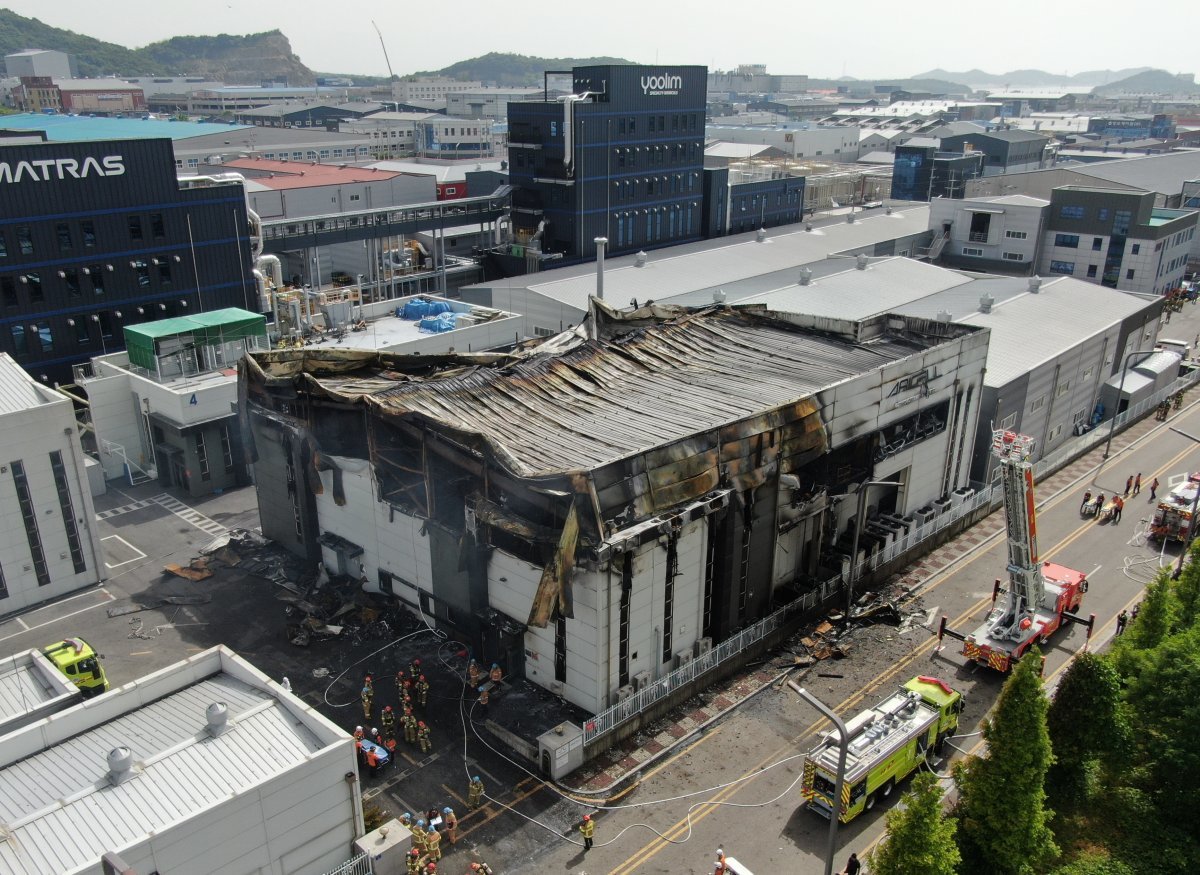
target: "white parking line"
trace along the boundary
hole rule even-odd
[[[105,565],[111,569],[146,558],[146,554],[136,547],[120,536],[115,534],[101,538],[101,542],[113,539],[117,540],[126,547],[138,555],[128,560],[114,564],[106,561]]]
[[[102,606],[117,599],[107,589],[102,588],[98,591],[106,597],[104,601],[54,618],[45,622],[32,626],[27,626],[23,631],[0,637],[0,642],[5,641],[44,627],[58,623],[69,618]],[[23,626],[27,625],[19,618],[16,618]]]

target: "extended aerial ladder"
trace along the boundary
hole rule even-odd
[[[1089,640],[1094,626],[1095,614],[1085,618],[1075,614],[1089,585],[1085,573],[1054,563],[1041,561],[1038,551],[1032,458],[1034,438],[1010,431],[997,430],[993,434],[992,450],[1000,467],[1007,529],[1009,585],[1005,590],[996,578],[992,598],[992,608],[982,625],[972,633],[964,635],[948,628],[946,616],[942,617],[938,633],[939,643],[945,634],[963,641],[963,654],[969,659],[1002,672],[1006,671],[1036,642],[1044,643],[1063,623],[1075,622],[1085,625]]]

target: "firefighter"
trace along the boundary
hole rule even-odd
[[[479,776],[474,776],[469,784],[468,801],[468,808],[473,810],[481,805],[481,799],[484,793],[484,785]]]
[[[385,739],[393,738],[395,733],[395,723],[396,721],[392,706],[389,705],[385,707],[381,716],[382,731]]]
[[[364,676],[364,688],[370,691],[372,698],[374,694],[373,685],[373,679],[371,675],[368,674]]]
[[[423,673],[419,678],[415,685],[415,693],[420,707],[425,708],[427,704],[427,700],[430,687]]]
[[[1133,489],[1133,485],[1134,479],[1132,475],[1127,478],[1124,491],[1122,496],[1128,497],[1130,493]]]
[[[365,719],[370,719],[373,699],[373,688],[369,683],[365,683],[360,694]]]
[[[498,663],[493,663],[489,675],[490,680],[493,685],[499,685],[502,681],[503,673]]]
[[[420,875],[422,866],[419,852],[416,848],[412,848],[407,856],[406,861],[407,871],[408,875]]]
[[[1128,620],[1128,614],[1126,610],[1122,609],[1122,611],[1117,615],[1115,635],[1118,636],[1122,635],[1125,630]]]
[[[469,664],[468,669],[468,680],[470,688],[478,688],[482,672],[476,660],[472,659]]]
[[[452,846],[456,843],[458,822],[454,810],[449,807],[445,807],[442,812],[443,820],[444,836]]]
[[[493,871],[489,865],[486,862],[480,861],[471,863],[469,870],[472,873],[480,873],[480,875],[493,875]]]
[[[1119,523],[1122,515],[1124,504],[1124,499],[1119,496],[1114,496],[1113,502],[1114,506],[1113,511],[1113,523]]]
[[[1089,489],[1088,491],[1085,491],[1080,507],[1080,514],[1083,514],[1085,510],[1090,503],[1092,499],[1092,494]]]
[[[1135,496],[1140,493],[1142,484],[1142,476],[1141,472],[1138,472],[1135,477],[1132,490],[1132,494]]]
[[[418,819],[412,832],[412,841],[414,848],[420,852],[420,856],[424,856],[427,849],[426,823],[424,819]]]
[[[1159,486],[1159,481],[1156,476],[1152,481],[1150,485],[1150,498],[1152,502],[1155,499],[1156,491]]]
[[[489,699],[489,693],[486,685],[481,685],[479,688],[479,696],[478,703],[480,707],[480,711],[483,718],[486,719],[488,715]]]
[[[370,770],[370,776],[374,778],[377,774],[379,763],[379,758],[374,747],[369,747],[365,749],[365,755],[366,763]]]
[[[415,682],[421,673],[421,660],[418,658],[414,658],[410,663],[408,671],[409,680]]]
[[[413,816],[411,812],[404,812],[399,819],[402,825],[411,832],[413,821]]]
[[[425,753],[429,752],[431,745],[429,729],[423,721],[417,723],[417,737],[421,752]]]
[[[390,756],[394,758],[397,742],[394,736],[386,739],[384,746],[388,751]]]
[[[353,736],[356,740],[361,741],[364,737],[364,729],[362,725],[357,725],[354,731]]]
[[[407,678],[406,674],[403,669],[396,671],[395,680],[397,698],[401,698],[404,690],[404,682]]]
[[[417,741],[417,721],[410,708],[406,710],[402,722],[403,729],[406,743],[414,745]]]
[[[431,825],[427,833],[426,842],[427,855],[431,860],[435,862],[440,860],[442,856],[440,846],[441,838],[441,834]]]
[[[726,856],[722,848],[718,848],[716,852],[717,857],[715,863],[714,875],[727,875],[728,871]]]
[[[356,740],[356,755],[359,766],[361,767],[365,766],[365,749],[363,740],[361,738]]]
[[[382,746],[382,740],[379,729],[375,727],[372,727],[369,732],[369,740],[376,745]]]
[[[436,862],[432,862],[427,863],[425,870],[426,875],[436,875],[437,871],[437,866]]]
[[[578,828],[584,840],[584,851],[590,850],[593,845],[593,841],[595,825],[589,814],[585,814]]]

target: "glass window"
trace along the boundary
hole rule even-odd
[[[112,320],[108,311],[102,311],[95,315],[100,328],[101,336],[106,339],[111,338],[113,334]]]
[[[1050,272],[1053,273],[1067,275],[1073,275],[1075,268],[1075,262],[1055,261],[1053,259],[1050,263]]]
[[[1085,214],[1084,207],[1076,205],[1063,205],[1060,209],[1060,217],[1066,219],[1083,219]]]
[[[0,230],[0,258],[4,258],[8,256],[6,238],[3,232]]]
[[[82,241],[84,248],[90,248],[96,246],[96,239],[94,222],[90,220],[85,220],[80,223]]]
[[[78,270],[74,268],[68,268],[63,271],[64,283],[67,289],[69,296],[75,298],[79,297],[81,293]]]
[[[172,284],[171,268],[168,260],[164,259],[158,264],[159,284],[165,287],[170,287]]]
[[[88,273],[95,294],[98,295],[104,294],[105,290],[104,267],[101,265],[92,265],[84,270]]]
[[[1126,280],[1130,280],[1134,279],[1135,273],[1135,269],[1127,269],[1126,274]]]
[[[34,254],[34,248],[30,226],[21,226],[16,229],[20,255],[29,255]]]
[[[71,232],[68,223],[64,222],[56,223],[56,234],[60,251],[66,252],[71,250],[73,246]]]
[[[74,318],[75,337],[77,344],[81,345],[86,344],[90,341],[90,337],[88,325],[90,320],[85,316],[81,315]]]
[[[1054,245],[1059,247],[1078,248],[1079,240],[1079,235],[1067,234],[1056,234]]]
[[[44,301],[44,290],[42,284],[40,273],[31,271],[24,275],[28,290],[30,303],[40,303]]]
[[[28,354],[25,326],[18,324],[14,324],[10,326],[10,330],[13,343],[14,355],[19,356]]]
[[[1124,236],[1128,234],[1132,215],[1131,211],[1116,211],[1114,215],[1113,235],[1118,236]]]
[[[133,263],[137,278],[137,282],[140,287],[148,287],[150,283],[149,266],[144,260],[137,260]]]
[[[1092,243],[1092,251],[1101,251],[1103,243],[1103,238],[1099,237],[1094,237]]]
[[[1110,212],[1108,208],[1100,208],[1098,211],[1098,220],[1103,221],[1108,219]]]
[[[165,226],[163,216],[160,212],[151,215],[151,222],[153,239],[160,240],[165,237]]]
[[[1131,255],[1138,255],[1140,252],[1140,244],[1133,244],[1131,247]]]
[[[16,291],[16,285],[14,281],[11,277],[0,278],[0,294],[2,294],[3,303],[5,307],[10,308],[17,307],[19,302]]]
[[[1097,265],[1089,265],[1087,268],[1087,272],[1086,274],[1088,278],[1095,278],[1097,274]]]
[[[144,239],[142,224],[140,216],[130,216],[127,221],[129,237],[131,241],[140,241]]]
[[[36,322],[30,326],[32,334],[40,345],[40,349],[44,354],[53,351],[53,341],[52,332],[49,323],[45,322]]]

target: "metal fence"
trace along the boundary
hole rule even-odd
[[[1000,505],[1003,497],[999,486],[991,485],[968,494],[963,490],[948,508],[872,554],[854,570],[826,580],[765,618],[640,689],[611,707],[584,722],[584,743],[588,744],[612,731],[680,688],[738,655],[747,647],[763,639],[797,612],[806,612],[844,593],[847,579],[859,578],[935,537],[941,531],[983,507]],[[1034,469],[1035,482],[1059,469],[1106,440],[1112,424],[1110,420],[1037,462]],[[1124,411],[1117,418],[1114,430],[1119,430],[1154,409],[1162,402],[1200,381],[1200,369],[1176,380],[1167,388]]]
[[[362,853],[333,870],[327,873],[327,875],[373,875],[373,868],[371,858],[368,853]]]

